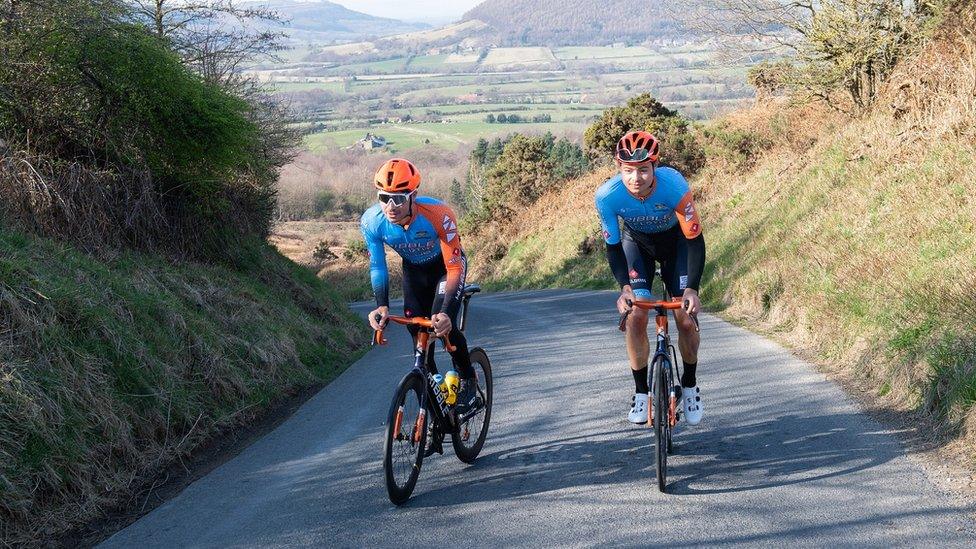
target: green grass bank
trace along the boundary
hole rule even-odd
[[[226,429],[249,422],[278,399],[304,388],[331,380],[363,353],[368,335],[331,288],[260,241],[242,243],[231,264],[175,262],[157,255],[117,251],[106,257],[93,257],[57,241],[0,228],[0,545],[49,539],[123,501],[140,482]]]

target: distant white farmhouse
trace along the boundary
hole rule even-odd
[[[355,144],[354,147],[358,147],[367,150],[377,149],[386,146],[387,142],[385,138],[381,136],[374,135],[371,133],[366,133],[366,135]]]

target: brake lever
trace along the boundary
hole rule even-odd
[[[700,333],[700,326],[699,321],[697,317],[697,313],[695,314],[688,313],[688,315],[693,321],[695,325],[696,329],[696,333]],[[682,304],[686,311],[689,301],[690,300],[684,300]]]
[[[384,345],[388,343],[388,340],[383,337],[383,331],[382,327],[380,330],[374,330],[374,336],[371,342],[371,346]],[[383,317],[380,313],[376,313],[373,318],[378,324]],[[385,323],[382,325],[385,326]]]
[[[620,315],[621,316],[618,327],[619,331],[626,332],[626,322],[628,317],[632,310],[633,309],[629,309]],[[626,299],[627,306],[632,308],[633,303],[630,299]]]

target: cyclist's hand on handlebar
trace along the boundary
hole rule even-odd
[[[634,295],[631,286],[626,285],[622,287],[621,292],[616,304],[619,313],[623,314],[631,310],[631,306],[627,301],[634,302]]]
[[[683,308],[685,312],[691,315],[696,315],[700,312],[701,306],[700,299],[697,291],[690,288],[684,290],[682,298]]]
[[[368,320],[372,328],[377,331],[384,329],[388,320],[389,312],[389,307],[385,306],[381,306],[372,311],[368,315]]]
[[[451,332],[453,325],[451,319],[447,314],[441,313],[436,313],[430,317],[433,325],[434,333],[437,337],[445,337]]]

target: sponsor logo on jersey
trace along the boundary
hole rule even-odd
[[[442,221],[442,226],[445,231],[457,231],[457,226],[455,222],[451,220],[451,219],[447,214]]]
[[[691,228],[691,231],[694,233],[698,233],[700,229],[700,225],[698,223],[694,223]]]
[[[657,203],[654,205],[654,209],[659,210],[667,210],[669,209],[667,205],[662,203]]]
[[[430,237],[430,233],[428,231],[424,230],[420,230],[416,232],[414,236],[417,238],[428,238]]]
[[[687,288],[688,275],[684,275],[679,277],[679,289],[683,290]]]
[[[684,211],[685,221],[687,222],[692,220],[695,214],[694,204],[690,202],[685,206]]]
[[[639,274],[635,269],[631,269],[628,274],[631,279],[633,279],[639,277]]]
[[[437,293],[439,294],[443,294],[445,293],[446,285],[446,281],[441,281],[438,285],[437,289]]]
[[[452,255],[455,256],[459,256],[460,254],[460,248],[455,248],[454,250],[453,248]]]

